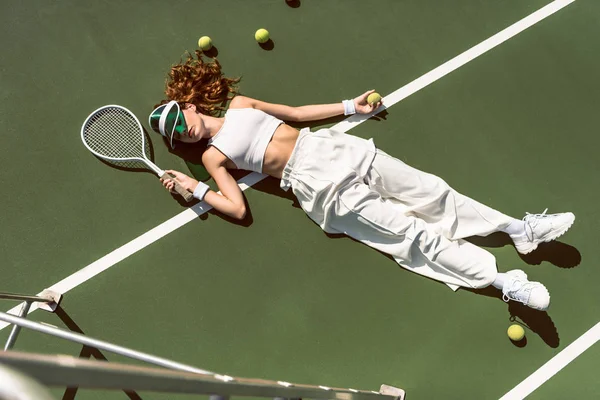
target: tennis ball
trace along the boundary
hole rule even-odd
[[[259,43],[266,43],[269,39],[269,33],[266,29],[262,28],[260,29],[258,29],[255,33],[255,40]]]
[[[373,104],[375,104],[381,101],[381,97],[378,93],[374,92],[370,94],[369,94],[367,98],[367,102],[372,105]]]
[[[517,324],[513,324],[508,328],[507,333],[509,338],[514,341],[518,341],[522,340],[525,334],[525,332],[522,326]]]
[[[210,37],[206,36],[202,36],[198,41],[198,45],[201,49],[205,51],[211,49],[212,47],[212,41]]]

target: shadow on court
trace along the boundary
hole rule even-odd
[[[281,189],[280,184],[280,180],[272,177],[267,177],[267,178],[258,183],[253,185],[253,189],[272,195],[285,199],[291,202],[293,207],[296,208],[301,209],[300,205],[297,199],[290,188],[288,191]]]
[[[82,334],[86,334],[83,331],[67,313],[61,306],[58,306],[55,313],[69,330]],[[80,358],[90,359],[92,356],[98,360],[104,361],[108,361],[108,360],[101,351],[95,348],[84,345],[79,355]],[[62,398],[64,400],[74,400],[78,391],[78,387],[68,387],[65,391]],[[130,400],[143,400],[135,391],[123,390]]]
[[[289,7],[294,8],[299,8],[301,4],[301,1],[299,0],[286,0],[286,3]]]
[[[269,39],[269,40],[263,43],[258,43],[258,44],[262,49],[267,51],[271,51],[274,49],[275,45],[275,44],[272,39]]]
[[[204,50],[202,53],[207,56],[211,58],[215,58],[217,57],[219,53],[217,47],[213,45],[210,50]]]
[[[252,189],[288,200],[292,203],[292,207],[301,209],[300,205],[296,198],[290,190],[286,191],[280,188],[280,180],[269,176],[268,177],[257,183],[252,186]],[[227,216],[212,209],[207,213],[198,217],[203,220],[208,219],[207,214],[220,218],[230,223],[240,226],[249,227],[253,222],[252,211],[251,206],[248,202],[245,196],[244,197],[247,212],[245,218],[241,220],[234,219]],[[249,173],[245,171],[236,171],[229,171],[237,181]]]
[[[535,310],[517,302],[511,301],[507,303],[508,311],[510,315],[509,320],[512,322],[520,322],[536,334],[548,345],[553,348],[558,347],[560,341],[558,331],[556,326],[547,312]],[[464,290],[480,295],[497,298],[502,302],[502,292],[492,286],[482,289],[472,289],[460,288]],[[512,342],[519,347],[525,347],[526,341]]]
[[[560,341],[558,331],[554,323],[547,312],[536,310],[514,301],[507,302],[509,317],[510,322],[520,322],[537,335],[548,345],[553,348],[558,347]],[[502,302],[502,291],[492,286],[482,289],[477,289],[459,288],[479,295],[496,298]],[[327,237],[332,239],[347,238],[354,241],[359,244],[363,244],[362,243],[343,234],[333,234],[325,233]],[[526,346],[528,340],[524,339],[518,342],[512,341],[515,346],[520,347]],[[373,249],[386,257],[398,265],[393,257],[376,249]],[[422,279],[428,279],[439,284],[440,282],[423,276]],[[580,253],[570,246],[561,243],[562,246],[567,246],[572,249],[578,254]],[[508,235],[506,235],[509,241]]]
[[[530,265],[539,265],[544,261],[549,262],[558,267],[567,269],[577,267],[581,262],[581,253],[574,247],[559,241],[551,241],[553,242],[541,243],[535,251],[526,255],[519,254],[521,259]],[[508,234],[500,232],[496,232],[486,237],[473,237],[467,238],[468,241],[480,247],[490,247],[494,248],[501,247],[508,245],[513,246],[513,243]]]

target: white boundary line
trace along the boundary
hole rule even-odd
[[[345,132],[365,121],[371,116],[397,103],[516,35],[570,4],[576,0],[556,0],[526,17],[408,84],[384,97],[385,105],[369,115],[354,115],[337,124],[333,128]],[[126,258],[210,210],[212,207],[202,202],[184,211],[110,253],[59,282],[48,288],[63,294],[111,267]],[[506,395],[503,399],[522,398],[506,396],[517,396],[521,393],[529,394],[562,368],[597,341],[599,323],[593,328],[565,349],[527,379]],[[256,173],[252,173],[239,180],[240,187],[244,190],[264,179],[265,175]],[[18,305],[7,312],[16,316],[22,306]],[[0,331],[8,326],[6,322],[0,322]],[[30,309],[30,313],[38,308],[35,302]]]
[[[590,347],[600,340],[600,322],[594,326],[547,362],[540,368],[510,391],[503,396],[500,400],[512,400],[523,399],[530,394]]]
[[[108,254],[48,288],[47,289],[63,294],[87,281],[121,261],[165,236],[212,209],[212,207],[205,202],[201,202],[182,212]],[[260,181],[266,178],[266,174],[252,173],[238,180],[238,184],[243,191]],[[23,303],[22,303],[7,311],[8,314],[18,315]],[[10,324],[0,320],[0,331],[10,325]],[[28,314],[38,309],[38,303],[33,303]]]
[[[408,84],[384,97],[385,105],[376,110],[374,114],[395,104],[455,70],[530,27],[551,15],[575,1],[576,0],[556,0],[487,39],[420,77]],[[363,122],[369,118],[362,115],[355,114],[335,126],[345,132]]]

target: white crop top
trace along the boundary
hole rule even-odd
[[[208,145],[214,146],[232,161],[238,169],[248,170],[261,173],[266,149],[276,129],[283,121],[276,118],[260,110],[249,108],[244,108],[240,109],[228,109],[224,117],[224,122],[220,130],[208,141]]]

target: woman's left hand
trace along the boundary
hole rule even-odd
[[[383,99],[378,102],[371,105],[367,102],[367,98],[370,94],[375,92],[375,90],[370,90],[355,98],[354,101],[355,108],[357,113],[362,114],[368,114],[375,110],[383,104]]]

